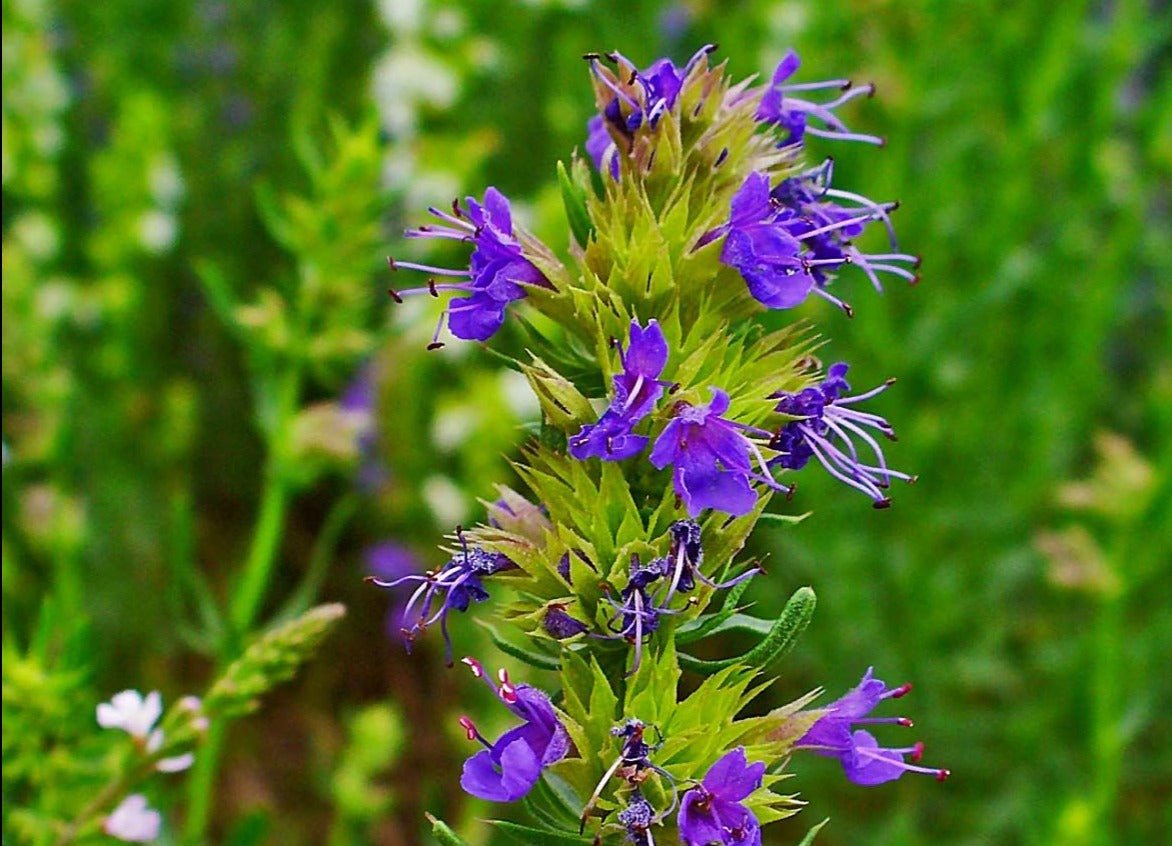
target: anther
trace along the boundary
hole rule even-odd
[[[433,342],[428,344],[426,348],[428,351],[432,351],[437,350],[445,346],[444,342]]]
[[[946,769],[940,769],[936,771],[935,777],[938,782],[942,782],[948,779],[951,774],[950,770]]]
[[[461,727],[465,730],[467,739],[471,741],[477,739],[479,733],[473,721],[468,716],[461,716],[458,721]]]
[[[395,303],[400,304],[404,301],[402,298],[393,288],[388,288],[387,291],[388,295],[392,298]]]
[[[388,255],[387,260],[388,266],[391,271],[397,271],[398,268],[392,256]]]
[[[725,146],[718,155],[713,165],[712,164],[713,169],[718,168],[726,159],[729,153],[729,149]]]
[[[464,217],[463,213],[460,207],[458,196],[457,198],[453,199],[451,206],[453,213],[456,217],[460,218]]]
[[[431,296],[437,298],[439,297],[439,293],[436,287],[436,281],[434,277],[429,277],[427,280],[427,284],[429,292]]]
[[[911,692],[913,688],[913,684],[910,682],[905,682],[905,683],[896,688],[895,688],[888,692],[887,697],[894,698],[901,698]]]
[[[872,507],[877,510],[884,510],[890,508],[892,504],[892,500],[886,497],[874,501]]]
[[[601,54],[594,52],[588,52],[583,54],[582,58],[587,61],[596,61],[602,58]]]
[[[484,674],[483,664],[471,657],[464,657],[460,660],[468,667],[476,678],[483,678]]]
[[[682,388],[681,383],[675,382],[668,387],[668,394],[673,395],[678,392]]]
[[[910,757],[913,763],[918,763],[922,758],[924,747],[923,742],[918,741],[913,745],[913,749],[910,755]]]
[[[848,303],[844,301],[842,304],[842,309],[848,318],[854,318],[854,310],[852,306]]]
[[[901,726],[910,728],[914,726],[914,722],[909,718],[904,717],[896,718],[896,723]]]

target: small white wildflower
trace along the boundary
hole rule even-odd
[[[124,799],[104,821],[103,828],[107,834],[127,842],[151,842],[158,838],[162,820],[159,812],[150,808],[145,797],[140,794],[131,794]]]
[[[139,740],[146,740],[156,722],[162,714],[162,701],[158,691],[152,691],[144,698],[136,689],[123,691],[113,696],[110,702],[98,704],[96,714],[98,724],[103,728],[121,729]]]

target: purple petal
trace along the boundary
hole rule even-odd
[[[516,801],[528,793],[540,777],[541,764],[531,748],[523,739],[516,739],[500,752],[499,761],[494,760],[494,750],[482,750],[465,761],[460,787],[470,794],[490,801],[507,802]]]
[[[683,423],[677,419],[672,419],[665,427],[654,445],[649,459],[650,463],[658,469],[662,469],[675,461],[679,451],[679,442],[683,433]]]
[[[731,202],[730,225],[735,228],[758,223],[770,217],[773,211],[770,202],[770,188],[768,175],[760,172],[754,172],[749,175],[734,196]]]
[[[903,766],[903,756],[899,753],[889,749],[880,748],[876,739],[868,731],[858,730],[851,736],[855,754],[842,756],[845,771],[849,780],[862,786],[874,786],[899,779],[906,770]],[[858,750],[868,750],[863,753]]]
[[[710,469],[689,468],[685,470],[679,468],[676,476],[677,491],[687,506],[689,516],[695,518],[707,507],[728,513],[733,516],[742,516],[750,512],[756,506],[757,496],[745,475],[718,470],[714,467]]]
[[[497,332],[503,323],[505,314],[504,307],[497,301],[488,296],[477,293],[469,297],[454,298],[449,304],[449,327],[453,335],[464,340],[485,341]]]
[[[630,329],[629,344],[622,359],[625,372],[651,380],[658,378],[666,364],[669,352],[665,338],[657,320],[651,319],[646,328],[640,327],[637,321],[632,320]]]
[[[743,747],[738,747],[728,753],[711,766],[703,780],[704,787],[712,794],[727,802],[740,802],[761,786],[765,767],[764,761],[749,764]]]

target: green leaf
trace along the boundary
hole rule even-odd
[[[700,617],[681,626],[676,632],[675,637],[677,644],[687,644],[698,640],[710,634],[716,630],[726,621],[737,613],[737,602],[750,585],[750,581],[746,580],[732,587],[728,592],[721,610],[713,614]]]
[[[425,816],[432,826],[432,832],[438,842],[444,846],[468,846],[468,844],[458,836],[455,833],[446,823],[429,813],[425,813]]]
[[[827,818],[822,821],[811,828],[806,834],[797,846],[811,846],[817,833],[829,822],[829,818]]]
[[[595,228],[588,213],[586,205],[586,193],[584,189],[573,181],[563,162],[558,161],[558,177],[561,195],[567,218],[575,239],[581,247],[586,247],[595,233]]]
[[[795,591],[765,637],[752,649],[738,657],[713,661],[698,659],[682,653],[678,656],[682,667],[697,672],[706,673],[743,663],[761,670],[788,652],[811,620],[816,603],[816,596],[811,588],[803,587]]]
[[[500,820],[489,820],[490,824],[502,831],[510,840],[528,846],[535,844],[567,844],[571,846],[590,846],[592,840],[575,833],[561,832],[528,826]]]
[[[557,671],[561,669],[561,663],[554,657],[540,652],[530,647],[521,645],[507,639],[491,624],[483,620],[477,619],[477,623],[487,630],[493,642],[503,653],[523,661],[537,668]]]

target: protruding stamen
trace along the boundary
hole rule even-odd
[[[483,666],[479,661],[469,656],[467,656],[461,659],[461,662],[468,666],[472,673],[477,678],[483,678],[485,674]]]

